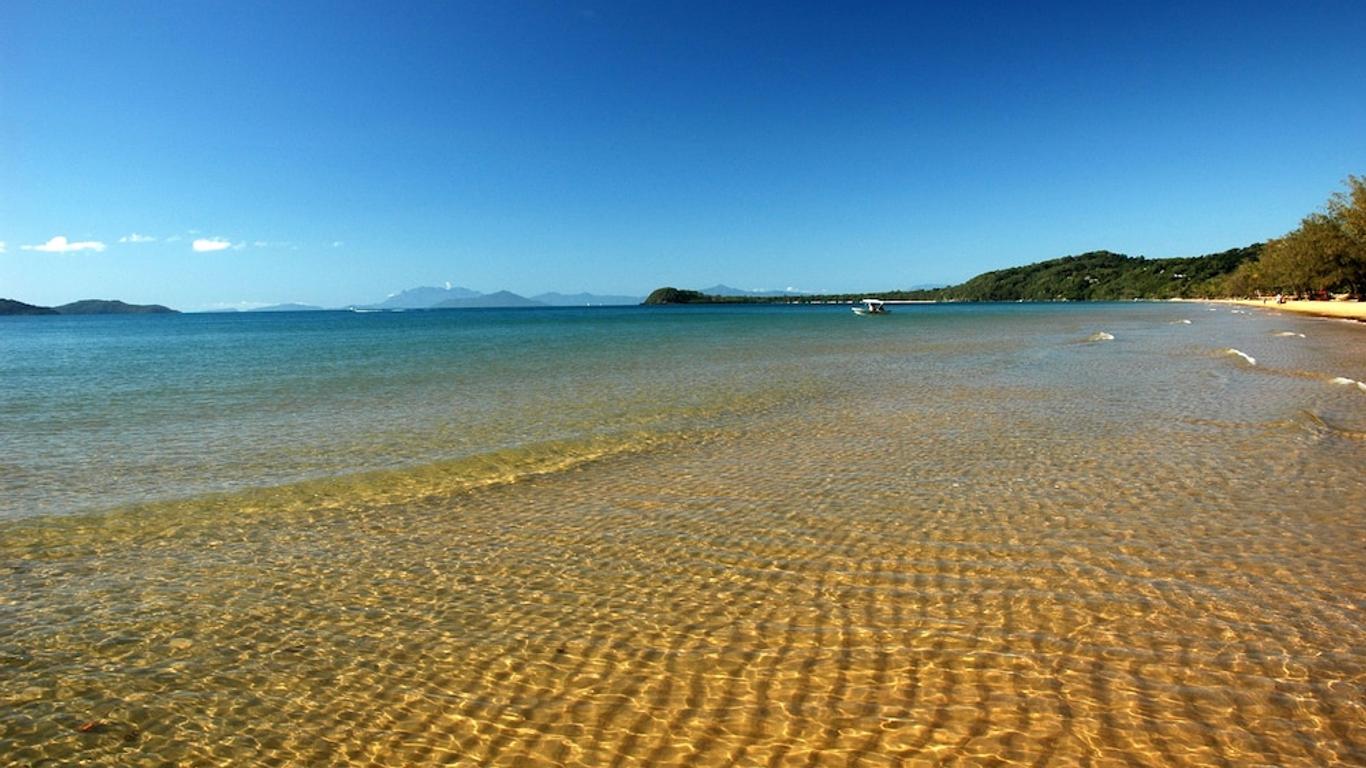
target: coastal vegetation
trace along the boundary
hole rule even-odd
[[[768,296],[744,296],[711,294],[696,290],[680,289],[672,287],[664,287],[652,291],[642,303],[646,305],[707,304],[764,303],[777,303],[786,301],[778,297]]]
[[[1345,189],[1332,195],[1322,211],[1308,214],[1297,229],[1266,243],[1260,258],[1241,264],[1225,281],[1223,295],[1245,297],[1261,294],[1320,295],[1345,293],[1359,299],[1366,286],[1366,177],[1348,176]]]
[[[949,301],[1088,301],[1185,298],[1208,298],[1220,295],[1223,278],[1241,264],[1256,259],[1262,250],[1261,243],[1204,256],[1185,258],[1150,259],[1100,251],[1046,261],[1035,264],[984,273],[962,284],[934,291],[936,299]]]
[[[645,304],[789,303],[854,302],[867,295],[892,300],[954,301],[1097,301],[1187,298],[1240,298],[1276,294],[1328,298],[1336,294],[1359,299],[1366,286],[1366,177],[1348,176],[1345,190],[1332,195],[1323,211],[1307,215],[1296,230],[1270,241],[1196,257],[1153,259],[1129,256],[1102,250],[984,273],[958,285],[926,290],[899,290],[800,296],[718,296],[692,290],[662,288],[649,295]]]
[[[657,289],[645,300],[647,304],[781,303],[852,302],[871,295],[890,300],[955,301],[1087,301],[1182,298],[1209,298],[1222,295],[1223,280],[1242,263],[1256,260],[1264,246],[1256,244],[1219,253],[1187,258],[1149,259],[1104,251],[1097,251],[984,273],[962,284],[934,289],[877,291],[860,293],[813,295],[798,297],[746,296],[714,296],[697,291],[668,288]]]

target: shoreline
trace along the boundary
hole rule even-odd
[[[1270,298],[1265,301],[1244,299],[1214,299],[1209,301],[1216,303],[1237,305],[1275,311],[1280,311],[1329,318],[1354,320],[1358,322],[1366,323],[1366,302],[1356,301],[1325,301],[1289,300],[1279,305]]]

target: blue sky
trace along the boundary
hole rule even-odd
[[[660,285],[863,290],[962,280],[981,271],[1101,248],[1154,257],[1201,254],[1276,236],[1321,205],[1349,173],[1366,174],[1366,3],[989,4],[621,3],[76,3],[11,1],[0,8],[0,295],[45,305],[89,297],[165,303],[185,309],[297,301],[326,305],[371,301],[402,288],[448,281],[482,291],[644,293]]]

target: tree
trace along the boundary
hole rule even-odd
[[[1225,282],[1225,288],[1231,293],[1243,295],[1259,290],[1299,294],[1312,291],[1346,291],[1356,297],[1366,285],[1366,179],[1349,175],[1347,191],[1335,193],[1330,199],[1324,213],[1311,213],[1302,220],[1298,228],[1268,242],[1258,261],[1236,270]]]
[[[1262,289],[1263,285],[1260,273],[1263,267],[1260,261],[1247,261],[1239,265],[1235,270],[1224,277],[1220,285],[1216,280],[1214,289],[1210,293],[1215,296],[1223,296],[1251,298]],[[1262,258],[1265,258],[1266,251],[1264,249]],[[1269,247],[1272,243],[1267,243],[1265,247]]]
[[[1359,297],[1366,286],[1366,178],[1349,175],[1347,179],[1347,191],[1333,194],[1327,206],[1328,214],[1337,224],[1340,234],[1339,268],[1343,278],[1353,295]]]

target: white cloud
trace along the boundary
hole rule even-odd
[[[225,250],[233,246],[231,242],[220,238],[201,238],[193,241],[192,246],[193,250],[197,252],[209,252]]]
[[[0,241],[0,253],[2,253],[6,252],[6,244],[4,241]]]
[[[57,235],[42,245],[22,245],[20,249],[25,250],[53,253],[63,253],[90,250],[101,252],[106,249],[105,243],[97,241],[87,241],[69,242],[65,236]]]
[[[118,243],[130,243],[135,244],[150,243],[158,241],[156,237],[143,235],[136,232],[119,238]]]

